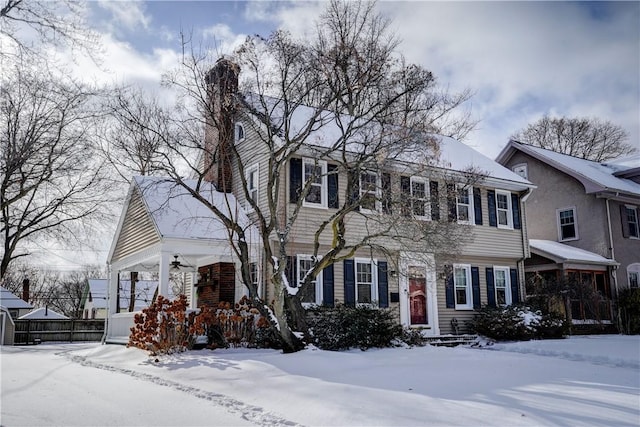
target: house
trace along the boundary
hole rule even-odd
[[[511,140],[497,157],[497,161],[535,184],[538,188],[527,200],[527,225],[531,248],[532,257],[525,261],[525,270],[529,279],[567,280],[574,283],[585,284],[594,290],[599,301],[591,302],[572,297],[568,311],[574,323],[597,320],[608,322],[614,319],[615,312],[612,302],[621,288],[638,288],[640,273],[640,156],[635,156],[605,163],[600,163],[582,159]]]
[[[32,310],[33,306],[23,299],[17,296],[5,288],[0,286],[0,306],[6,309],[7,313],[11,316],[12,319],[16,319],[26,314]],[[25,288],[25,290],[28,296],[28,288]]]
[[[19,317],[19,320],[67,320],[70,318],[66,316],[46,307],[42,308],[42,307],[33,310],[23,316]]]
[[[302,200],[297,220],[291,225],[287,272],[289,284],[300,284],[313,262],[314,235],[320,224],[338,210],[341,200],[356,198],[359,202],[358,211],[350,214],[343,239],[359,239],[382,221],[407,218],[455,230],[467,240],[449,254],[435,251],[419,238],[409,244],[397,245],[393,237],[359,249],[346,260],[329,265],[313,281],[314,288],[301,299],[306,304],[366,304],[394,310],[401,325],[423,329],[432,336],[466,331],[466,323],[482,305],[505,305],[520,301],[523,295],[524,259],[529,256],[524,201],[535,186],[526,179],[454,139],[436,135],[427,136],[438,145],[439,163],[426,164],[423,151],[390,153],[383,171],[339,169],[325,145],[337,129],[327,118],[325,126],[312,132],[307,140],[280,171],[286,184],[277,189],[283,217]],[[172,271],[187,273],[185,291],[192,308],[221,301],[237,301],[247,290],[239,279],[238,260],[228,241],[236,236],[202,203],[189,194],[197,190],[207,203],[231,216],[245,231],[254,282],[259,284],[262,298],[272,300],[274,291],[263,279],[266,267],[250,198],[259,207],[267,206],[267,185],[263,175],[269,168],[269,153],[258,143],[269,131],[250,105],[254,96],[243,96],[244,114],[224,118],[225,131],[206,130],[205,150],[218,156],[203,156],[201,164],[208,182],[184,181],[180,187],[168,178],[136,177],[131,184],[108,257],[110,263],[108,342],[126,342],[134,313],[116,313],[117,279],[120,271],[159,271],[159,295],[167,295]],[[207,76],[215,111],[218,99],[236,95],[239,68],[227,59],[221,59]],[[465,184],[470,166],[482,172],[482,179]],[[317,244],[323,250],[331,249],[331,237],[321,235]],[[401,209],[386,202],[393,198],[412,202]],[[296,116],[315,114],[313,109],[299,105]],[[239,157],[230,157],[228,144],[234,144]],[[446,243],[450,236],[439,234],[440,241]],[[277,248],[278,236],[273,236],[272,246]],[[346,145],[357,150],[358,142]],[[422,151],[427,144],[416,144]],[[239,173],[241,163],[244,176]]]
[[[83,296],[81,305],[83,309],[82,319],[106,319],[107,313],[108,279],[88,279],[86,287]],[[137,280],[135,288],[135,298],[134,311],[140,311],[150,305],[157,290],[158,282],[147,280]],[[130,280],[120,280],[119,295],[120,302],[118,312],[125,312],[129,311],[131,298],[131,291]]]

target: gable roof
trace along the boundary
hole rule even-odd
[[[24,315],[19,317],[19,320],[65,320],[70,318],[53,310],[48,308],[38,308]]]
[[[26,302],[5,288],[0,286],[0,306],[4,307],[8,309],[32,309],[33,307],[32,305]]]
[[[483,155],[471,147],[451,137],[434,134],[423,134],[419,136],[423,143],[404,142],[395,146],[387,142],[386,158],[409,164],[422,164],[426,162],[436,168],[464,172],[472,168],[486,174],[490,179],[508,182],[512,188],[520,190],[535,188],[534,184],[492,159]],[[354,119],[347,115],[326,111],[320,111],[313,107],[297,104],[290,114],[288,126],[292,134],[304,133],[311,120],[317,115],[318,124],[308,133],[303,146],[319,148],[322,153],[330,150],[343,136],[342,126]],[[345,145],[347,151],[355,153],[367,152],[370,144],[361,141],[368,141],[371,135],[382,135],[381,138],[397,138],[398,132],[403,132],[399,126],[385,125],[375,122],[367,122],[362,118],[362,129],[354,133]],[[268,110],[272,121],[277,125],[284,119],[283,105],[275,98],[248,93],[242,95],[242,102],[247,108],[249,114],[253,114],[258,122],[264,123],[261,111]],[[432,144],[424,143],[431,140],[438,143],[436,149]],[[409,139],[415,139],[415,136],[404,135]]]
[[[577,248],[558,242],[548,240],[530,239],[529,244],[532,252],[550,259],[556,262],[565,263],[588,264],[592,264],[616,266],[620,264],[614,260],[606,258],[592,252]]]
[[[630,171],[638,167],[633,158],[629,160],[630,166],[626,160],[619,163],[613,161],[606,163],[600,163],[575,157],[511,140],[500,153],[496,159],[499,163],[504,164],[518,151],[525,153],[573,177],[583,184],[586,194],[599,193],[607,193],[640,199],[640,184],[622,176],[625,171]]]

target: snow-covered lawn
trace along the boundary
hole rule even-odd
[[[90,344],[45,344],[27,347],[2,347],[1,425],[6,427],[25,425],[124,425],[131,426],[154,425],[310,425],[335,426],[350,425],[429,426],[458,425],[469,426],[564,425],[623,426],[640,425],[640,336],[591,336],[557,340],[499,344],[483,349],[465,347],[449,348],[423,347],[341,352],[310,350],[288,355],[268,350],[200,350],[160,358],[157,362],[142,351],[121,346]]]

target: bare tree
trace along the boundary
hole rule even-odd
[[[98,51],[98,36],[86,27],[84,20],[85,7],[83,2],[68,0],[47,1],[29,0],[5,0],[1,3],[0,12],[0,40],[3,40],[0,56],[10,56],[23,57],[27,55],[38,54],[41,45],[52,45],[58,47],[64,45],[81,50],[96,61]]]
[[[48,306],[68,317],[73,318],[82,318],[83,304],[88,288],[88,279],[105,276],[104,268],[96,266],[84,266],[81,270],[58,275],[60,276],[54,285],[50,295]]]
[[[81,237],[80,228],[89,225],[87,221],[104,213],[103,206],[109,202],[107,185],[103,180],[103,171],[94,150],[93,124],[98,114],[91,101],[97,90],[70,79],[59,80],[51,76],[47,69],[35,70],[25,66],[19,66],[14,69],[5,69],[0,86],[0,119],[3,125],[0,140],[0,239],[3,249],[0,261],[0,278],[4,276],[11,262],[28,254],[25,244],[36,239],[50,238],[65,242]]]
[[[513,135],[511,138],[521,142],[580,158],[600,162],[635,153],[637,149],[628,143],[628,135],[623,128],[608,121],[604,121],[596,118],[573,118],[563,117],[555,118],[545,115],[539,120]]]
[[[36,308],[49,306],[53,296],[55,286],[59,277],[58,273],[39,269],[21,259],[19,262],[12,263],[0,281],[1,286],[8,290],[18,297],[23,297],[23,288],[25,279],[28,280],[28,302]]]
[[[452,252],[463,239],[464,230],[447,221],[415,221],[410,211],[414,207],[405,193],[382,191],[376,182],[368,192],[362,193],[360,183],[370,172],[382,178],[381,186],[411,164],[421,169],[437,163],[438,140],[429,136],[432,132],[463,136],[474,124],[464,115],[457,121],[450,116],[468,100],[470,92],[451,95],[440,89],[433,74],[418,65],[408,64],[396,53],[397,41],[389,31],[389,22],[376,12],[374,3],[346,3],[333,1],[318,21],[315,39],[297,40],[281,30],[267,38],[251,37],[237,50],[235,62],[224,59],[214,66],[207,56],[192,51],[184,56],[181,68],[165,76],[165,83],[182,92],[181,109],[171,116],[182,126],[167,143],[179,160],[162,162],[165,174],[204,204],[227,226],[230,244],[241,264],[241,276],[251,298],[271,320],[271,308],[259,298],[258,287],[252,279],[249,227],[237,219],[230,197],[225,208],[214,204],[199,190],[212,178],[220,192],[232,192],[245,201],[253,226],[257,228],[267,282],[276,290],[272,307],[276,325],[287,351],[301,349],[301,343],[291,330],[307,331],[301,300],[309,291],[315,276],[328,266],[353,256],[358,251],[367,250],[391,254],[401,248],[416,247]],[[304,227],[311,235],[312,261],[302,283],[291,282],[287,275],[287,261],[296,238]],[[348,178],[344,191],[332,200],[322,201],[332,208],[314,222],[299,219],[306,203],[319,197],[314,182],[333,180]],[[246,175],[254,161],[245,144],[234,144],[235,120],[241,120],[258,136],[251,141],[251,152],[265,156],[260,170],[261,196],[255,198],[254,185]],[[287,169],[301,154],[317,160],[307,166],[300,183],[287,185]],[[183,178],[185,171],[178,166],[187,164],[189,175],[197,177],[195,186]],[[353,223],[362,223],[367,233],[353,232]],[[428,206],[440,206],[438,196]],[[205,127],[204,142],[200,130]],[[443,202],[448,195],[442,190]],[[196,159],[190,153],[199,152]]]

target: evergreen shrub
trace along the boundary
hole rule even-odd
[[[561,338],[567,336],[570,328],[566,321],[556,314],[544,314],[540,311],[533,311],[527,306],[512,305],[503,307],[483,307],[471,322],[471,327],[477,334],[500,341],[512,341],[551,338]]]

